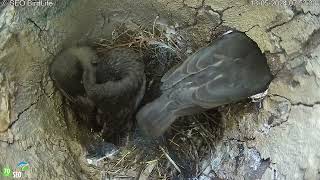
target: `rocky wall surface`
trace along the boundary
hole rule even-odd
[[[176,32],[182,35],[192,50],[204,45],[213,38],[216,30],[227,27],[243,31],[256,41],[267,56],[275,77],[270,86],[269,93],[264,101],[261,109],[255,111],[250,107],[244,109],[244,114],[234,119],[229,119],[228,112],[224,111],[225,125],[226,129],[222,140],[216,144],[216,150],[203,165],[204,172],[198,179],[218,178],[223,179],[320,179],[320,144],[319,140],[320,114],[320,4],[301,3],[290,7],[279,4],[261,4],[256,1],[186,0],[99,0],[67,0],[65,1],[53,1],[53,7],[12,6],[8,5],[0,7],[0,151],[0,167],[15,167],[18,162],[24,160],[30,162],[31,168],[27,175],[31,179],[97,179],[101,176],[98,171],[85,165],[82,149],[79,143],[70,131],[76,127],[65,120],[73,114],[66,112],[62,105],[63,101],[48,75],[48,67],[52,59],[62,48],[79,42],[97,38],[110,38],[114,27],[114,23],[121,22],[132,28],[142,25],[148,27],[152,27],[155,19],[159,15],[161,24],[176,29]]]

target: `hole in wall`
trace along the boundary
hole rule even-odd
[[[172,177],[178,177],[189,178],[198,173],[194,170],[198,168],[199,163],[211,153],[215,151],[215,145],[222,139],[225,129],[225,122],[223,122],[222,114],[220,110],[216,108],[197,115],[182,117],[177,120],[166,134],[164,140],[151,142],[147,139],[137,140],[135,118],[130,119],[133,124],[126,132],[116,132],[107,138],[101,136],[100,138],[117,145],[130,152],[131,155],[121,154],[113,161],[108,162],[110,166],[117,164],[117,160],[124,159],[123,167],[137,163],[137,160],[143,162],[151,161],[157,158],[160,163],[161,174],[165,174],[170,171]],[[140,106],[152,101],[159,96],[161,92],[159,91],[161,77],[169,70],[183,61],[180,54],[185,52],[176,51],[173,45],[168,42],[162,31],[158,30],[155,31],[143,29],[135,30],[128,30],[121,26],[116,30],[120,32],[114,34],[122,34],[111,40],[105,40],[94,42],[90,44],[99,55],[118,47],[124,47],[129,46],[142,56],[141,61],[145,65],[146,83],[146,92]],[[100,123],[95,123],[97,118],[103,119],[105,117],[99,115],[96,108],[92,109],[89,114],[84,115],[82,110],[79,111],[79,106],[70,106],[76,115],[79,129],[84,128],[92,134],[99,134],[102,128]],[[181,168],[181,173],[177,172],[172,166],[167,167],[167,159],[158,155],[163,153],[159,148],[159,146],[163,147],[173,159]],[[76,78],[81,87],[81,82],[79,74],[83,74],[83,69],[80,68],[76,73]],[[113,74],[111,73],[107,76],[116,77],[108,80],[119,80],[119,74]],[[107,80],[97,78],[97,82],[102,83]],[[86,96],[83,92],[83,88],[81,88],[82,96]],[[71,99],[62,93],[68,101]],[[94,144],[93,141],[88,143]]]

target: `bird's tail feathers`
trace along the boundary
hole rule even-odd
[[[138,123],[139,127],[148,135],[150,136],[157,137],[161,136],[169,126],[173,123],[176,118],[175,111],[177,107],[174,102],[164,95],[150,103],[145,105],[137,114],[136,116]]]

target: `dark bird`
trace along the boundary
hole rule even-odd
[[[97,62],[88,62],[84,56],[78,56],[84,70],[83,77],[83,84],[88,97],[95,103],[98,108],[98,112],[103,115],[103,134],[107,137],[119,133],[128,128],[127,126],[134,114],[139,104],[143,97],[145,90],[145,85],[146,81],[144,71],[144,65],[138,60],[142,57],[131,49],[125,48],[117,48],[111,50],[95,60]],[[80,48],[76,50],[80,54],[86,50]]]
[[[79,58],[80,55],[75,52],[75,48],[70,48],[65,50],[64,50],[57,55],[54,59],[50,66],[50,77],[54,80],[55,84],[62,93],[64,97],[65,97],[74,105],[82,111],[89,112],[94,111],[95,106],[93,101],[88,98],[85,91],[84,87],[82,83],[83,68],[80,63]],[[94,53],[90,52],[92,51],[88,49],[82,53],[82,57],[89,62],[96,57]]]
[[[50,73],[52,78],[65,97],[66,97],[74,104],[86,113],[94,113],[98,114],[90,122],[102,127],[104,136],[107,140],[109,135],[113,135],[125,129],[135,112],[144,94],[145,88],[145,82],[144,67],[142,63],[138,61],[140,57],[139,54],[128,48],[121,48],[113,49],[108,52],[98,56],[95,50],[86,46],[73,47],[63,51],[55,58],[50,68]]]
[[[138,112],[136,116],[139,126],[149,135],[156,137],[162,135],[177,117],[194,114],[205,110],[241,100],[266,90],[272,79],[272,76],[269,69],[266,58],[262,53],[257,44],[244,33],[240,32],[233,32],[223,35],[215,40],[208,46],[200,49],[195,53],[186,59],[181,65],[165,74],[161,80],[162,84],[161,87],[162,95],[151,103],[147,104]]]

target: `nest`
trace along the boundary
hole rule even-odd
[[[154,179],[195,178],[201,175],[202,171],[201,162],[215,151],[214,143],[222,137],[223,130],[220,113],[216,110],[210,110],[210,111],[192,116],[182,117],[177,120],[166,133],[162,139],[152,139],[140,136],[134,126],[120,149],[119,153],[111,159],[106,159],[100,168],[103,172],[103,179],[139,178],[146,179]],[[127,28],[122,24],[118,25],[112,33],[112,40],[100,39],[94,44],[99,54],[114,48],[125,47],[131,47],[142,54],[145,67],[145,71],[147,79],[147,84],[146,93],[142,105],[155,99],[160,95],[160,79],[169,69],[183,61],[187,56],[188,48],[184,39],[175,32],[168,30],[168,27],[164,28],[158,28],[155,22],[151,30],[143,27],[139,27],[133,30]]]

